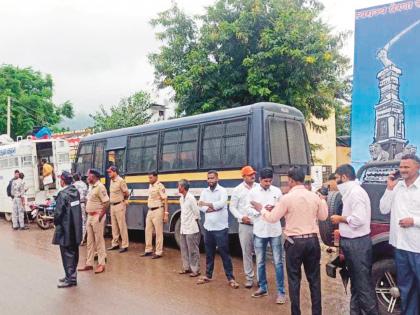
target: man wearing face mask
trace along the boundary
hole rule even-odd
[[[390,244],[395,247],[395,258],[397,274],[397,282],[401,297],[402,314],[420,314],[419,304],[420,290],[420,247],[419,243],[420,237],[420,179],[419,175],[420,165],[420,159],[415,155],[409,154],[402,157],[399,169],[402,180],[398,180],[398,173],[393,173],[388,177],[387,188],[380,202],[380,213],[387,214],[391,213],[390,224]]]
[[[343,208],[342,215],[334,215],[330,217],[332,224],[339,224],[340,238],[340,246],[344,254],[346,267],[348,270],[351,283],[351,292],[350,315],[363,314],[373,315],[378,313],[376,301],[376,295],[372,281],[372,242],[370,237],[371,209],[370,200],[368,195],[364,189],[355,181],[356,177],[354,168],[349,163],[338,167],[335,173],[336,181],[343,200]]]

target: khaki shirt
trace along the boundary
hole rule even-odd
[[[106,203],[110,200],[109,199],[105,186],[99,181],[98,181],[93,185],[92,185],[88,194],[87,199],[86,212],[94,212],[101,211]]]
[[[117,178],[111,180],[110,187],[110,202],[113,203],[117,203],[122,201],[125,199],[124,196],[125,193],[128,193],[128,188],[126,182],[119,176],[115,177]]]
[[[148,207],[151,208],[162,207],[163,205],[164,200],[168,199],[167,198],[164,185],[158,181],[153,184],[154,185],[149,185],[149,186]]]

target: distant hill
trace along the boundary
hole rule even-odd
[[[71,130],[79,130],[84,129],[90,127],[92,127],[94,123],[93,120],[88,114],[84,113],[76,113],[74,118],[72,119],[63,119],[63,121],[58,125],[61,127],[68,128]]]

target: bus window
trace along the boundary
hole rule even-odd
[[[308,158],[306,150],[305,137],[303,129],[303,124],[300,122],[289,120],[281,119],[274,117],[270,117],[268,123],[271,164],[276,166],[287,165],[304,165],[308,164]]]
[[[117,150],[107,151],[107,168],[111,166],[116,166],[118,170],[121,175],[125,173],[125,149],[119,149]]]
[[[299,122],[295,121],[286,121],[288,139],[290,158],[292,164],[303,165],[308,164],[308,158],[306,150],[307,147],[305,143],[305,138],[303,130],[303,124]]]
[[[21,163],[22,167],[31,166],[32,166],[32,156],[23,156],[21,159]]]
[[[222,168],[239,167],[245,165],[247,162],[247,143],[248,121],[247,119],[243,119],[239,120],[206,125],[204,126],[202,146],[201,163],[201,168]]]
[[[128,141],[127,154],[127,173],[145,173],[156,170],[157,153],[158,137],[158,133],[154,133],[152,134],[148,134],[135,136],[131,136]]]
[[[97,142],[95,145],[95,153],[93,167],[103,173],[104,163],[105,142],[106,141],[100,141],[102,142]]]
[[[189,169],[193,169],[197,167],[197,163],[196,159],[197,153],[198,127],[194,126],[181,129],[171,130],[164,132],[162,148],[162,156],[161,156],[159,169],[162,171],[176,170]]]
[[[93,144],[91,143],[81,143],[80,146],[78,157],[76,163],[76,172],[78,172],[84,175],[92,167],[93,157]]]

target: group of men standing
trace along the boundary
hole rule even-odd
[[[256,183],[256,173],[251,166],[244,166],[241,171],[244,181],[233,190],[230,202],[230,211],[239,223],[239,237],[243,255],[243,263],[246,289],[254,286],[254,275],[253,256],[255,252],[258,288],[251,296],[257,298],[269,295],[266,274],[266,254],[268,243],[272,249],[276,280],[276,304],[286,304],[286,294],[284,285],[283,254],[284,247],[292,315],[300,314],[300,289],[302,264],[308,281],[311,294],[312,314],[322,314],[320,268],[321,251],[318,236],[318,222],[328,219],[326,196],[308,190],[305,186],[305,169],[293,166],[288,172],[288,193],[284,196],[280,189],[273,185],[273,172],[269,167],[259,171],[259,183]],[[125,207],[129,194],[127,186],[114,167],[109,167],[108,172],[111,181],[109,198],[98,171],[90,170],[87,175],[90,188],[85,201],[72,183],[71,175],[65,172],[61,175],[61,183],[64,188],[57,197],[56,231],[53,242],[60,245],[66,277],[60,280],[59,288],[77,285],[76,274],[78,255],[78,247],[83,237],[83,229],[74,228],[82,221],[81,205],[86,202],[87,257],[86,265],[78,271],[94,270],[94,255],[98,254],[98,264],[94,273],[105,272],[106,252],[103,234],[106,209],[110,203],[113,238],[110,250],[118,249],[122,253],[128,250],[128,237],[125,219]],[[206,256],[205,275],[198,278],[197,285],[212,282],[216,250],[220,253],[229,286],[236,289],[240,286],[235,280],[229,248],[228,195],[226,189],[220,185],[218,171],[210,170],[207,174],[207,188],[202,190],[198,203],[190,190],[190,182],[184,179],[178,182],[181,212],[180,222],[182,269],[180,273],[195,277],[200,276],[200,211],[204,216],[204,241]],[[397,280],[401,295],[403,314],[419,314],[420,270],[420,250],[417,245],[420,225],[419,173],[420,161],[414,154],[402,158],[400,166],[401,180],[397,180],[397,174],[390,174],[387,189],[381,200],[380,209],[385,214],[391,212],[391,235],[390,242],[396,249]],[[350,165],[343,165],[336,169],[335,176],[337,187],[343,198],[343,210],[341,215],[334,215],[329,218],[334,224],[339,224],[340,242],[351,283],[350,314],[379,314],[372,279],[372,243],[370,235],[371,209],[369,196],[356,180],[355,169]],[[146,245],[143,257],[161,258],[163,254],[163,226],[168,220],[168,205],[165,187],[158,180],[157,173],[149,173],[149,185],[148,211],[146,219]],[[156,235],[156,246],[154,252],[152,244],[153,230]],[[73,236],[66,235],[70,230],[74,232]],[[279,222],[284,218],[284,228]],[[65,212],[65,207],[71,210]]]

